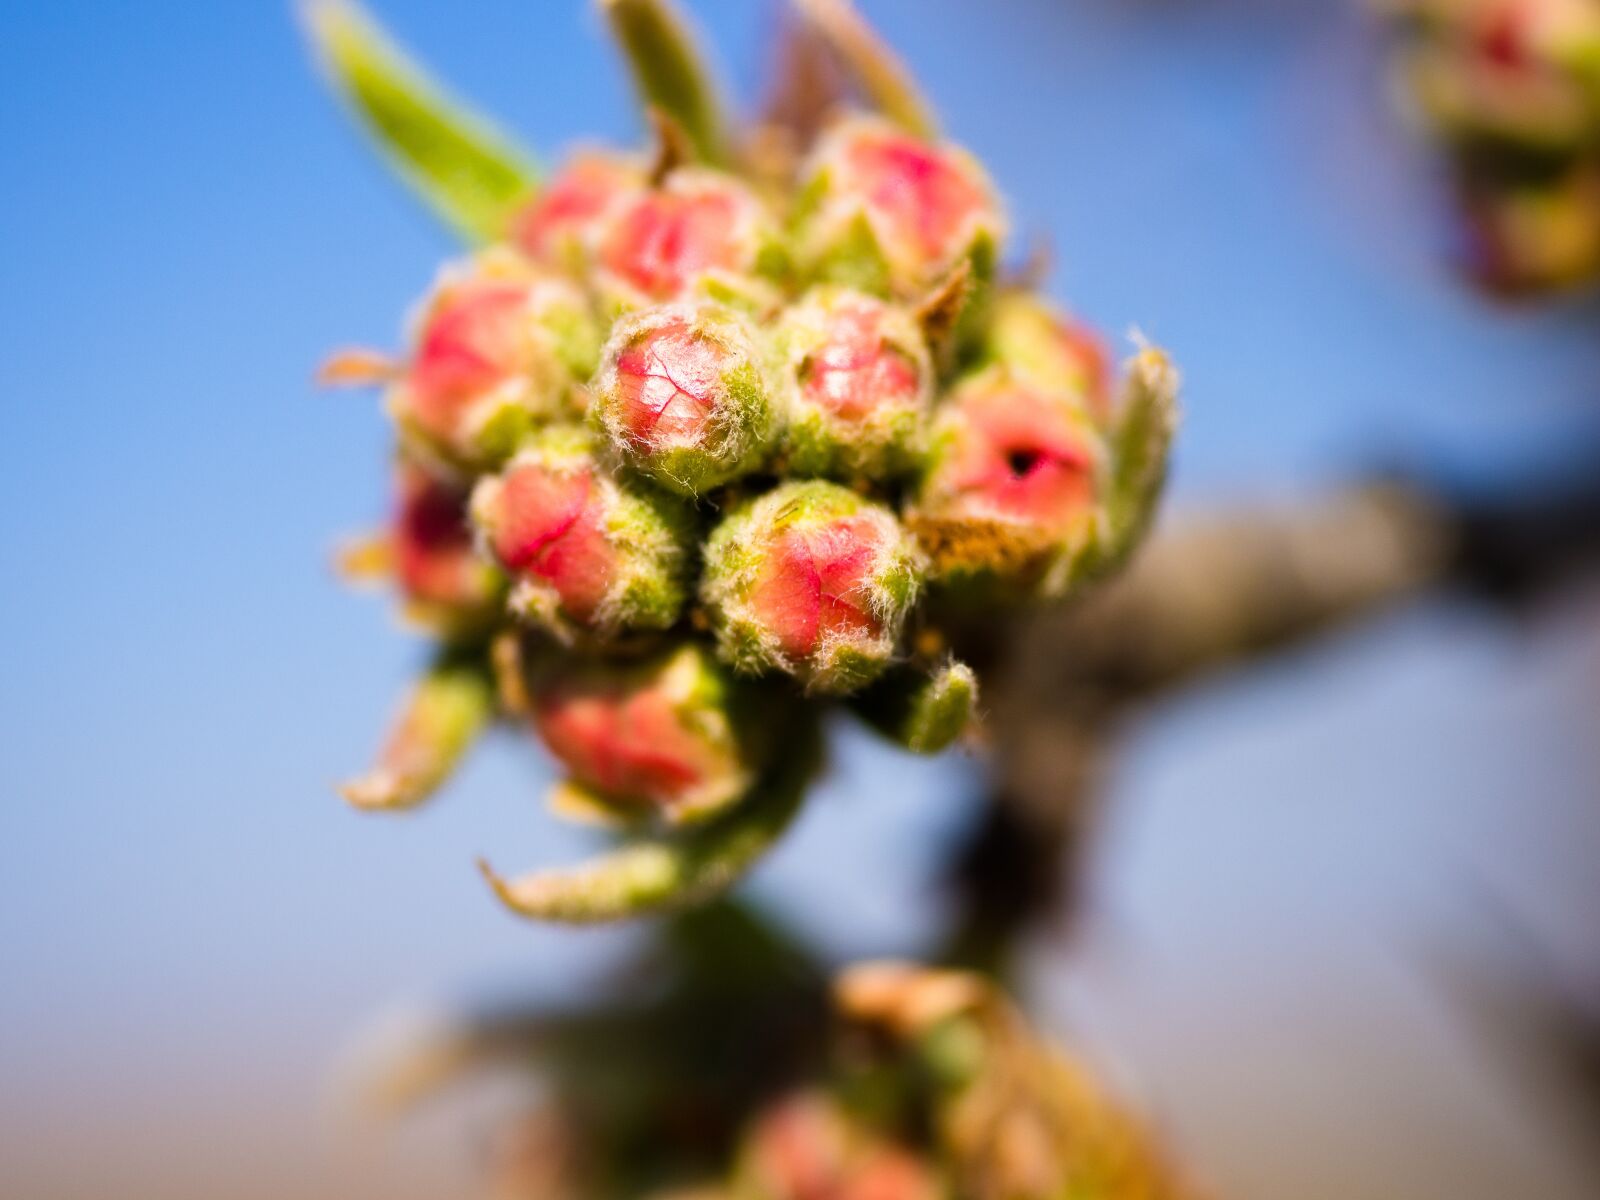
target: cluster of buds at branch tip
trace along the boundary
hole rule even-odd
[[[796,30],[866,110],[849,108],[838,88],[748,153],[676,0],[599,0],[630,69],[656,152],[581,149],[547,179],[517,145],[451,100],[350,0],[318,0],[306,23],[336,83],[422,198],[476,245],[420,305],[409,349],[394,360],[347,351],[323,372],[328,383],[384,384],[401,451],[401,502],[391,530],[346,560],[356,573],[386,572],[450,657],[491,678],[494,714],[539,739],[565,771],[558,809],[625,825],[617,850],[576,867],[488,881],[510,909],[538,919],[597,922],[694,903],[726,889],[770,847],[792,820],[818,761],[821,718],[837,703],[907,751],[932,755],[962,741],[977,721],[978,675],[958,658],[973,605],[1064,599],[1120,562],[1139,540],[1159,495],[1175,418],[1176,373],[1157,350],[1141,350],[1117,389],[1098,338],[1020,283],[996,284],[1006,222],[998,195],[975,157],[945,140],[908,70],[846,0],[795,0]],[[380,767],[349,794],[364,807],[404,807],[438,784],[486,716],[434,674],[425,679]]]
[[[595,419],[614,448],[631,467],[678,494],[695,496],[760,468],[779,430],[764,350],[753,327],[735,311],[712,304],[671,304],[620,318],[604,351],[592,401]]]
[[[932,399],[934,369],[920,327],[909,312],[871,295],[836,286],[823,286],[813,290],[783,314],[775,337],[785,404],[787,468],[794,473],[843,479],[891,480],[920,466],[927,415]]]
[[[595,455],[592,436],[582,427],[555,426],[530,437],[498,474],[481,478],[470,501],[472,519],[491,555],[514,580],[508,603],[516,615],[567,642],[580,632],[606,638],[628,631],[668,629],[677,619],[686,598],[693,519],[680,502],[648,485],[618,479]]]
[[[593,369],[600,340],[585,294],[565,278],[535,268],[507,250],[497,249],[446,271],[419,314],[412,355],[403,373],[390,388],[387,407],[414,450],[457,466],[476,467],[501,461],[537,422],[581,415],[581,384]]]
[[[701,597],[711,615],[721,655],[739,671],[754,674],[776,671],[792,674],[811,690],[823,694],[853,692],[881,674],[894,658],[903,624],[922,587],[921,555],[892,511],[836,484],[819,481],[790,482],[734,508],[708,538]]]

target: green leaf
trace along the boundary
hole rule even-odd
[[[978,683],[975,674],[968,665],[950,659],[928,672],[910,666],[898,668],[852,700],[852,707],[864,721],[895,743],[915,753],[928,755],[940,753],[954,743],[966,729],[977,704]]]
[[[514,212],[532,194],[538,178],[531,157],[488,124],[447,96],[382,30],[376,21],[353,0],[310,0],[305,9],[307,30],[332,81],[363,120],[399,173],[443,219],[470,241],[488,241],[503,237]]]
[[[482,659],[462,659],[447,654],[418,682],[402,704],[377,763],[366,774],[342,786],[341,794],[355,807],[370,811],[407,809],[420,804],[443,784],[491,720],[494,706],[493,685]]]
[[[644,836],[625,842],[618,849],[575,867],[538,871],[508,882],[480,859],[479,868],[504,905],[520,915],[547,921],[576,924],[611,922],[656,912],[678,910],[709,901],[729,889],[775,844],[798,811],[819,757],[815,731],[790,735],[794,740],[784,761],[745,799],[722,818],[677,836]]]
[[[645,107],[658,109],[681,128],[702,160],[713,165],[726,165],[731,159],[727,126],[710,69],[682,12],[672,0],[598,0],[599,5],[631,68],[640,98]]]
[[[905,63],[864,20],[849,0],[792,0],[797,10],[834,54],[869,102],[883,115],[917,137],[930,140],[940,136],[936,114]]]

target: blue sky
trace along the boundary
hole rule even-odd
[[[133,1098],[203,1123],[226,1081],[252,1072],[264,1105],[297,1114],[344,1041],[392,998],[465,981],[558,982],[616,939],[553,934],[515,924],[492,906],[469,864],[481,850],[509,868],[559,856],[583,841],[537,810],[543,767],[528,747],[493,745],[435,808],[407,822],[373,822],[344,811],[328,789],[367,752],[420,647],[395,630],[382,601],[345,594],[330,580],[325,550],[379,513],[387,434],[374,405],[308,384],[319,355],[336,343],[394,344],[403,311],[454,247],[367,151],[328,99],[280,2],[151,4],[107,0],[0,5],[0,384],[8,432],[0,521],[0,1116],[21,1143],[77,1120],[111,1128]],[[1439,264],[1441,236],[1418,163],[1390,123],[1358,23],[1346,14],[1288,7],[880,1],[863,5],[918,67],[954,133],[990,162],[1020,228],[1054,244],[1061,297],[1110,331],[1134,328],[1171,347],[1187,376],[1189,404],[1176,488],[1179,501],[1300,490],[1396,456],[1460,474],[1509,478],[1590,427],[1600,394],[1594,308],[1507,311],[1464,292]],[[616,65],[585,3],[389,0],[376,7],[442,74],[546,155],[579,138],[630,136],[637,123]],[[910,764],[851,740],[838,774],[764,885],[790,903],[811,905],[843,950],[903,944],[927,849],[893,834],[956,820],[972,770],[960,764]],[[1324,670],[1298,671],[1183,723],[1133,777],[1167,796],[1192,765],[1213,785],[1245,789],[1241,803],[1292,787],[1307,760],[1338,781],[1352,756],[1336,735],[1231,784],[1208,753],[1390,660],[1409,661],[1425,698],[1494,690],[1497,636],[1469,617],[1416,618]],[[726,0],[697,7],[739,92],[759,90],[764,5]],[[1435,727],[1397,776],[1360,780],[1443,795],[1457,771],[1430,774],[1457,726]],[[1340,710],[1350,738],[1373,736],[1422,702],[1405,685],[1374,685],[1390,708]],[[1128,901],[1136,911],[1184,891],[1170,869]],[[825,858],[834,874],[872,883],[819,899]],[[189,1081],[145,1094],[152,1071]],[[270,1144],[292,1157],[298,1124]]]

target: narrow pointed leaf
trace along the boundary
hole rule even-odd
[[[355,807],[367,810],[395,810],[413,807],[424,801],[446,780],[491,719],[493,708],[493,690],[490,678],[480,664],[445,661],[428,672],[407,697],[376,764],[369,772],[341,788],[342,795]]]
[[[658,109],[682,129],[702,160],[713,165],[724,165],[730,160],[729,135],[713,75],[682,12],[672,0],[598,0],[602,10],[630,66],[643,105]]]
[[[573,924],[601,923],[690,907],[712,899],[734,885],[777,842],[799,809],[816,760],[813,738],[804,738],[805,744],[755,792],[720,820],[679,836],[644,836],[626,842],[616,850],[574,867],[539,871],[508,882],[481,860],[478,866],[501,901],[514,912],[534,919]]]
[[[1126,556],[1147,529],[1165,482],[1171,442],[1177,427],[1179,374],[1164,351],[1146,345],[1131,361],[1114,427],[1110,434],[1113,468],[1106,506],[1105,566],[1114,566]]]
[[[849,0],[792,0],[803,18],[818,32],[867,99],[882,114],[919,138],[934,139],[939,134],[937,117],[906,64],[862,17]]]
[[[910,667],[900,668],[852,700],[854,709],[869,725],[897,744],[917,754],[937,754],[950,746],[962,735],[975,711],[978,689],[976,675],[968,665],[950,659],[929,672]]]
[[[513,213],[533,191],[537,176],[530,157],[489,124],[452,100],[393,42],[355,0],[309,0],[305,24],[333,82],[363,120],[397,170],[439,216],[471,241],[489,241],[503,236]]]

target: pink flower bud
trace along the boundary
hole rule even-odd
[[[758,468],[775,435],[775,421],[762,354],[753,329],[733,311],[701,304],[666,306],[625,317],[617,323],[605,349],[593,401],[595,415],[612,444],[631,466],[679,494],[696,495]]]
[[[633,193],[617,207],[601,241],[598,258],[602,292],[614,295],[623,307],[639,307],[697,296],[728,300],[763,290],[753,277],[778,250],[772,223],[761,201],[737,178],[707,169],[682,168],[672,171],[658,187]]]
[[[990,275],[1006,225],[989,180],[974,158],[956,146],[929,143],[878,117],[854,117],[841,122],[820,140],[803,188],[799,226],[800,258],[814,275],[908,297],[933,286],[964,258],[971,257],[979,279]]]
[[[409,613],[423,623],[450,631],[481,624],[496,610],[501,591],[500,574],[476,555],[467,516],[467,489],[436,477],[417,466],[402,462],[398,470],[398,501],[390,532],[393,571]]]
[[[922,428],[931,397],[933,370],[922,334],[911,315],[867,294],[834,287],[818,288],[784,314],[777,338],[787,402],[785,443],[788,469],[796,474],[881,479],[904,473],[919,460]]]
[[[931,558],[935,574],[946,581],[991,574],[1014,584],[1036,580],[1061,553],[1070,552],[1092,534],[1098,515],[1105,452],[1098,431],[1079,398],[1070,392],[1046,390],[1004,367],[991,367],[958,384],[939,412],[934,431],[933,464],[906,519]]]
[[[834,1102],[819,1093],[804,1093],[782,1100],[760,1116],[746,1138],[739,1166],[740,1193],[766,1200],[931,1200],[947,1194],[931,1167],[907,1149],[854,1125]]]
[[[1102,339],[1090,326],[1070,316],[1031,293],[1011,292],[997,298],[985,338],[985,358],[1002,364],[1042,389],[1064,391],[1081,398],[1095,420],[1103,424],[1110,419],[1112,403],[1112,373],[1109,355]]]
[[[537,263],[575,271],[583,269],[596,255],[602,235],[615,212],[646,187],[643,172],[635,165],[619,157],[603,153],[587,152],[576,154],[514,219],[513,239],[520,250]]]
[[[811,481],[786,484],[733,510],[707,541],[702,597],[711,614],[722,658],[743,673],[781,671],[794,675],[819,692],[852,692],[880,674],[893,658],[907,612],[918,597],[922,566],[914,547],[891,511],[835,484]]]
[[[404,430],[427,449],[455,463],[479,464],[504,458],[524,431],[537,421],[579,412],[577,386],[593,368],[598,338],[585,298],[574,285],[526,266],[509,251],[496,250],[445,274],[419,320],[414,352],[406,372],[390,393],[390,409]]]
[[[572,783],[591,800],[620,812],[657,816],[673,824],[706,818],[741,799],[751,786],[759,769],[751,748],[755,735],[743,725],[749,705],[735,703],[741,692],[705,651],[690,643],[667,655],[636,666],[569,660],[544,672],[533,684],[533,723],[545,745],[570,773]]]
[[[676,620],[685,597],[685,576],[690,536],[687,516],[665,497],[621,485],[595,460],[587,434],[580,430],[556,427],[524,446],[498,476],[482,479],[473,495],[472,516],[492,554],[516,580],[510,599],[512,610],[564,637],[575,627],[608,636],[629,628],[666,628]]]

